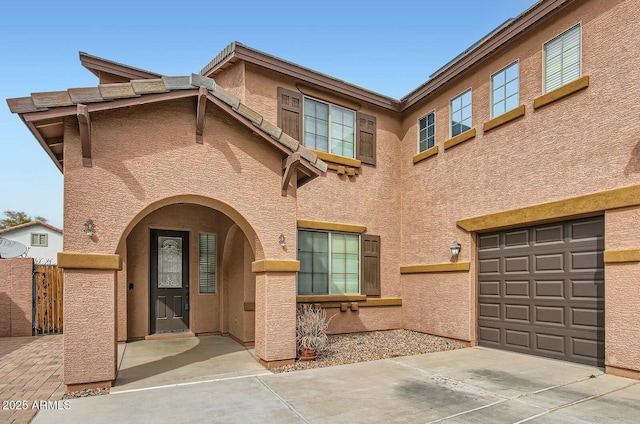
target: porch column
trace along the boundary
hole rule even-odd
[[[255,312],[255,344],[256,354],[264,366],[271,368],[289,364],[295,360],[296,352],[296,273],[301,268],[298,260],[278,260],[266,259],[252,263],[252,270],[256,275]]]
[[[116,376],[117,358],[117,334],[116,319],[117,315],[116,290],[116,271],[121,268],[119,255],[95,254],[60,252],[58,256],[58,266],[64,269],[64,381],[68,391],[76,390],[81,388],[110,387]]]

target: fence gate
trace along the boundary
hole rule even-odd
[[[56,266],[50,265],[33,265],[33,310],[32,314],[33,332],[34,335],[63,333],[63,283],[62,270]]]

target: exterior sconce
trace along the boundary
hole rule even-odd
[[[450,247],[451,254],[454,256],[456,256],[460,253],[461,247],[461,245],[456,241],[454,241],[452,245]]]
[[[88,219],[84,224],[84,231],[87,236],[93,236],[95,233],[95,226],[94,222],[90,219]]]
[[[281,233],[279,237],[279,243],[281,247],[285,248],[286,246],[286,241],[285,237],[283,233]]]

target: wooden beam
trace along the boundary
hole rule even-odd
[[[295,152],[283,160],[283,166],[282,189],[282,196],[287,196],[287,189],[290,183],[292,176],[297,173],[297,168],[300,163],[301,159],[301,155],[299,152]]]
[[[207,96],[208,91],[206,87],[200,86],[198,94],[197,108],[196,119],[196,142],[203,145],[203,130],[206,112]]]
[[[91,146],[91,129],[90,118],[87,106],[82,104],[77,104],[77,116],[79,124],[83,162],[83,166],[88,167],[92,167]]]

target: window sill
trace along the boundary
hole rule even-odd
[[[534,109],[538,109],[577,92],[588,87],[590,82],[590,78],[588,74],[580,78],[562,86],[548,93],[534,99]]]
[[[400,266],[400,274],[412,274],[427,273],[450,272],[468,272],[470,269],[470,262],[456,262],[452,263],[432,264]]]
[[[324,161],[337,165],[348,166],[348,167],[359,168],[361,167],[361,160],[346,157],[325,152],[312,149],[308,149],[311,151]]]
[[[367,298],[356,301],[319,301],[315,299],[322,296],[297,296],[297,303],[311,303],[320,305],[324,309],[339,309],[343,312],[345,312],[349,309],[356,311],[364,307],[398,307],[402,306],[402,298],[398,298],[394,297],[390,298]],[[306,299],[310,299],[312,300],[301,302],[300,299],[302,298]],[[336,297],[331,295],[325,296],[323,297]]]
[[[346,295],[300,295],[296,297],[296,303],[315,303],[338,302],[361,302],[366,301],[366,295],[354,294],[350,294]]]
[[[475,137],[476,135],[476,128],[471,129],[466,131],[462,133],[455,137],[449,139],[445,141],[444,145],[444,149],[446,150],[457,145],[467,141]]]
[[[424,160],[430,157],[434,156],[438,154],[438,146],[434,146],[418,154],[413,157],[413,163],[415,164]]]
[[[520,106],[505,113],[499,116],[484,123],[483,127],[483,131],[486,132],[505,124],[525,115],[525,105],[520,105]]]

